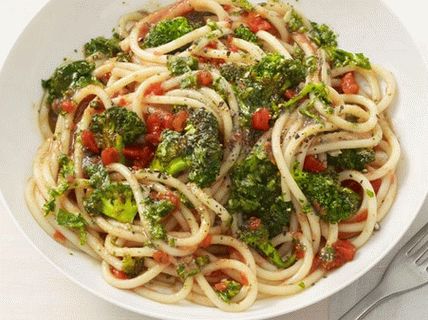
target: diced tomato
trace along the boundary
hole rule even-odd
[[[91,152],[98,154],[99,153],[99,149],[96,142],[95,137],[92,131],[88,130],[84,130],[81,137],[82,139],[82,143],[85,148]]]
[[[160,143],[160,137],[162,132],[160,131],[156,131],[151,133],[146,134],[145,139],[145,141],[151,144],[156,145]]]
[[[165,112],[162,117],[162,129],[168,129],[172,130],[173,129],[173,125],[172,124],[174,119],[174,115],[173,114],[169,112]]]
[[[116,163],[120,161],[120,155],[119,151],[115,148],[114,147],[110,147],[105,149],[101,152],[101,155],[102,161],[104,165],[108,165],[114,163]]]
[[[232,43],[234,38],[232,37],[234,36],[229,35],[227,38],[227,43],[228,47],[231,52],[238,52],[239,50],[239,48]]]
[[[287,89],[284,94],[284,97],[289,100],[290,99],[294,98],[297,95],[296,90],[292,89]]]
[[[310,273],[312,273],[318,269],[321,263],[321,261],[318,253],[314,258],[312,264],[310,271]]]
[[[336,254],[338,254],[343,258],[345,262],[352,261],[354,258],[356,252],[356,248],[355,247],[351,242],[342,240],[338,240],[333,244],[333,248],[336,250]]]
[[[212,241],[212,235],[210,234],[209,233],[199,245],[200,248],[207,248],[211,245]]]
[[[123,149],[123,154],[125,158],[133,162],[133,168],[138,169],[146,168],[150,163],[152,160],[154,156],[154,149],[152,146],[134,145],[130,145],[132,146],[128,146]]]
[[[167,200],[171,202],[177,210],[180,207],[181,203],[180,199],[175,193],[171,192],[166,192],[168,193],[158,193],[155,195],[155,199],[158,200]]]
[[[355,223],[365,221],[367,219],[368,213],[366,209],[361,212],[350,218],[342,222],[347,223]]]
[[[163,264],[169,264],[170,262],[170,256],[164,252],[162,251],[156,251],[153,255],[153,259],[157,262]]]
[[[269,130],[270,126],[269,122],[271,118],[271,114],[267,108],[260,108],[252,114],[252,127],[257,130],[265,131]]]
[[[243,286],[247,286],[249,283],[248,279],[245,273],[241,272],[240,271],[240,276],[241,280],[240,282]]]
[[[216,283],[214,286],[214,287],[217,291],[222,292],[228,289],[227,288],[227,287],[225,283],[223,282],[218,282],[220,283]]]
[[[127,274],[122,271],[116,269],[112,267],[110,267],[110,270],[114,277],[118,279],[125,280],[130,278],[127,275]]]
[[[354,180],[348,179],[350,180],[345,180],[341,182],[341,184],[342,186],[350,189],[360,195],[362,195],[363,190],[360,184]]]
[[[212,40],[214,41],[209,41],[207,45],[205,46],[208,48],[216,49],[218,45],[216,41]]]
[[[188,113],[185,111],[179,111],[175,116],[173,121],[172,122],[172,129],[175,131],[180,132],[184,130],[186,122],[188,118]]]
[[[346,240],[337,240],[332,246],[334,252],[334,256],[333,260],[329,261],[321,261],[322,266],[325,270],[329,270],[341,267],[341,266],[350,261],[354,258],[356,251],[355,247],[350,241]]]
[[[199,56],[197,56],[198,61],[201,63],[205,63],[215,65],[213,66],[218,66],[225,63],[225,60],[218,58],[210,58]]]
[[[148,115],[146,120],[147,130],[148,133],[152,133],[155,132],[160,131],[160,130],[162,126],[162,114],[159,112],[153,112]]]
[[[76,105],[73,101],[69,100],[64,100],[61,104],[61,110],[64,112],[69,113],[73,113],[76,109],[77,106]]]
[[[230,11],[232,8],[232,6],[230,5],[225,4],[227,5],[223,5],[223,9],[226,11]]]
[[[249,229],[251,230],[255,230],[259,229],[259,228],[261,224],[261,219],[255,217],[251,217],[249,220]]]
[[[382,183],[382,179],[377,179],[369,182],[371,183],[371,184],[376,194],[377,194],[380,188]]]
[[[265,19],[255,12],[250,12],[247,16],[245,20],[248,25],[249,29],[254,33],[255,33],[261,30],[268,31],[272,29],[273,29],[272,25]]]
[[[197,78],[198,84],[200,84],[202,86],[211,86],[213,81],[213,78],[210,72],[204,70],[197,73]]]
[[[359,232],[339,232],[338,235],[338,239],[343,240],[347,240],[354,237],[359,235]]]
[[[164,89],[163,91],[162,84],[159,82],[149,85],[149,86],[146,90],[144,94],[145,96],[152,95],[163,95],[164,93]]]
[[[303,168],[306,172],[307,171],[315,173],[319,173],[325,171],[327,168],[325,164],[312,155],[308,155],[305,159]]]
[[[125,107],[128,103],[126,99],[122,97],[122,99],[121,97],[118,103],[118,106],[123,107]]]
[[[53,235],[53,238],[57,241],[62,243],[65,242],[66,238],[65,237],[62,233],[57,230],[56,230]]]
[[[342,91],[346,94],[357,94],[359,91],[359,86],[355,79],[354,74],[353,72],[349,72],[344,75],[341,80],[341,85]]]
[[[299,260],[304,258],[306,250],[305,249],[305,248],[299,240],[295,240],[294,243],[294,253],[297,259],[299,259]]]
[[[109,73],[106,73],[99,78],[100,82],[101,81],[105,86],[111,77],[111,72],[107,72]]]

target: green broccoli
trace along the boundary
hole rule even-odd
[[[95,54],[103,56],[107,58],[111,58],[116,56],[122,51],[119,44],[120,40],[116,33],[112,38],[108,39],[104,37],[100,36],[90,40],[89,42],[84,45],[84,53],[85,57],[91,56]]]
[[[252,11],[253,9],[253,5],[247,0],[232,0],[232,2],[234,5],[239,7],[246,11]]]
[[[247,27],[243,25],[239,25],[234,31],[235,36],[242,39],[250,42],[257,43],[258,41],[258,39],[256,35]]]
[[[304,32],[306,31],[306,27],[304,25],[302,17],[293,9],[289,20],[287,23],[288,30],[291,32]]]
[[[150,228],[150,234],[152,239],[159,239],[166,240],[167,235],[164,227],[160,221],[165,217],[175,208],[172,202],[168,200],[164,199],[160,200],[154,200],[149,197],[143,200],[144,210],[143,214],[149,224]]]
[[[132,223],[137,213],[137,206],[131,188],[127,185],[117,182],[113,182],[100,188],[94,189],[86,199],[85,198],[84,205],[85,209],[90,213],[96,215],[102,214],[123,223]]]
[[[77,230],[79,233],[80,244],[83,245],[86,243],[87,238],[86,227],[87,223],[86,222],[81,215],[76,215],[62,209],[59,209],[56,218],[58,225],[66,227],[72,229]]]
[[[173,19],[168,20],[164,20],[158,23],[151,28],[147,36],[145,37],[143,45],[147,48],[156,47],[165,44],[183,36],[189,32],[193,31],[193,28],[189,22],[185,17],[178,17]]]
[[[338,43],[337,42],[337,36],[335,33],[328,25],[324,24],[318,24],[312,21],[311,26],[312,24],[312,29],[310,30],[309,35],[312,41],[314,41],[317,46],[322,48],[329,47],[337,47]]]
[[[265,226],[268,230],[271,237],[275,236],[283,230],[284,226],[288,225],[290,215],[293,209],[291,202],[283,200],[280,178],[280,174],[276,166],[270,160],[263,146],[256,146],[248,156],[243,160],[236,164],[231,174],[231,195],[228,202],[228,207],[231,211],[243,213],[245,217],[255,216],[260,218]]]
[[[260,107],[266,107],[271,109],[284,102],[283,93],[289,88],[295,87],[305,80],[307,71],[305,66],[300,60],[286,59],[278,53],[270,53],[264,57],[261,61],[250,67],[248,71],[245,71],[241,68],[236,68],[232,65],[225,68],[221,71],[223,76],[228,80],[234,80],[234,87],[240,106],[240,110],[243,125],[249,125],[252,114]]]
[[[294,178],[297,183],[316,210],[318,215],[325,221],[331,223],[337,223],[348,218],[358,211],[360,203],[360,196],[353,191],[340,185],[333,175],[312,173],[303,171],[296,168],[294,171]]]
[[[325,48],[329,59],[332,63],[335,68],[343,67],[348,66],[355,66],[360,67],[366,69],[371,69],[370,60],[362,53],[352,53],[335,47]]]
[[[133,257],[129,255],[125,255],[122,260],[122,269],[129,277],[133,278],[137,276],[143,271],[144,267],[144,258],[142,257]]]
[[[196,58],[192,57],[170,56],[168,56],[167,65],[169,71],[174,75],[179,75],[198,69],[198,61]]]
[[[217,289],[219,288],[214,288],[217,294],[224,302],[229,303],[230,303],[232,298],[236,296],[240,291],[242,287],[242,285],[234,280],[229,280],[225,279],[221,281],[222,285],[223,283],[222,290]]]
[[[329,93],[327,88],[324,83],[309,83],[294,97],[279,107],[286,108],[290,108],[288,109],[296,108],[300,102],[306,98],[309,94],[313,93],[316,99],[318,99],[325,107],[327,112],[331,113],[333,110],[331,106],[331,101],[329,97]],[[312,104],[314,101],[309,102]]]
[[[223,77],[228,81],[234,83],[243,78],[248,71],[248,68],[245,66],[232,63],[225,63],[220,66],[220,72]]]
[[[269,259],[269,261],[279,268],[286,268],[290,266],[290,263],[284,261],[279,253],[269,240],[269,232],[263,224],[252,226],[252,219],[254,222],[254,218],[251,218],[248,222],[241,227],[239,231],[239,239],[248,245],[258,250]]]
[[[42,80],[42,86],[48,93],[48,102],[51,103],[56,99],[61,99],[66,96],[71,96],[72,92],[76,89],[82,88],[89,85],[89,84],[98,83],[97,79],[91,74],[95,68],[95,65],[82,60],[83,61],[76,61],[57,68],[49,80]]]
[[[102,149],[109,147],[115,147],[120,152],[123,148],[123,146],[135,142],[146,130],[144,122],[140,119],[136,113],[120,107],[113,107],[100,114],[96,114],[92,119],[89,129],[94,132],[97,142]]]
[[[108,173],[105,168],[102,164],[95,164],[91,163],[89,164],[85,164],[84,167],[85,172],[89,178],[89,184],[90,184],[92,188],[101,188],[106,186],[110,184],[110,179]]]
[[[364,170],[367,164],[373,162],[375,159],[375,152],[371,149],[345,149],[340,151],[342,152],[336,156],[328,155],[328,164],[333,166],[339,169],[345,169],[356,170],[360,171]]]
[[[220,141],[219,130],[217,121],[214,115],[204,109],[199,109],[196,111],[192,112],[189,118],[183,135],[177,132],[167,130],[163,132],[161,142],[158,146],[151,168],[158,171],[165,172],[171,175],[176,175],[184,171],[188,171],[189,180],[201,187],[206,187],[214,182],[219,172],[223,155],[223,150]]]

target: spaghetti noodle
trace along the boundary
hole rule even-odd
[[[258,299],[296,294],[320,280],[325,273],[353,259],[356,251],[366,243],[392,205],[397,188],[395,170],[400,157],[400,147],[386,115],[396,92],[395,78],[387,71],[373,64],[362,54],[354,54],[338,48],[335,34],[328,26],[311,22],[290,5],[275,1],[260,5],[241,0],[181,0],[154,13],[137,12],[122,17],[113,39],[97,38],[84,45],[85,60],[69,63],[58,68],[50,79],[42,82],[46,92],[40,107],[40,125],[44,140],[34,160],[33,175],[27,186],[26,197],[29,209],[40,226],[57,241],[68,247],[78,249],[101,261],[103,278],[114,287],[133,290],[141,296],[164,303],[178,303],[184,300],[233,312],[246,310]]]

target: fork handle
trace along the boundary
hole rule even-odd
[[[371,291],[360,300],[347,312],[339,320],[360,320],[364,318],[373,308],[384,301],[391,296],[397,293],[396,291],[390,290],[385,286],[385,282],[382,282],[378,285]]]

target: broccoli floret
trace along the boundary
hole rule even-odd
[[[348,66],[355,66],[360,67],[366,69],[371,69],[370,60],[362,53],[352,53],[335,47],[326,48],[326,51],[330,60],[335,68],[343,67]]]
[[[144,122],[140,119],[136,113],[120,107],[113,107],[100,114],[96,114],[92,119],[90,126],[90,130],[96,134],[97,141],[102,149],[109,147],[115,147],[120,151],[123,147],[125,145],[135,142],[146,130]]]
[[[129,186],[122,183],[115,182],[99,188],[94,189],[84,202],[85,209],[90,213],[96,215],[102,214],[123,223],[132,223],[138,210],[131,188]]]
[[[84,169],[89,178],[89,184],[94,188],[101,188],[106,186],[110,183],[110,179],[108,173],[103,165],[90,163],[91,164],[85,165],[84,164]]]
[[[218,288],[214,288],[217,294],[224,302],[229,303],[230,303],[232,298],[236,296],[240,291],[243,285],[233,280],[230,280],[224,279],[220,282],[224,285],[220,287],[223,289],[219,290]]]
[[[198,61],[196,58],[192,57],[169,56],[168,56],[167,66],[169,71],[174,75],[179,75],[198,69]]]
[[[62,178],[66,179],[66,178],[74,175],[74,164],[71,158],[64,154],[60,155],[58,160],[59,166],[59,176]]]
[[[340,169],[345,169],[356,170],[360,171],[364,170],[367,164],[373,162],[375,159],[375,152],[371,149],[345,149],[340,151],[342,152],[336,156],[328,155],[328,164]]]
[[[262,107],[272,108],[284,102],[283,94],[286,89],[296,86],[305,80],[307,70],[305,65],[300,60],[287,59],[276,53],[272,53],[267,55],[259,62],[251,67],[249,72],[244,73],[241,78],[236,77],[235,88],[240,105],[240,109],[243,125],[249,125],[252,114],[259,108]]]
[[[112,38],[108,39],[104,37],[100,36],[90,40],[89,42],[84,45],[84,53],[85,57],[87,57],[96,54],[100,54],[107,58],[111,58],[116,56],[122,51],[119,45],[120,39],[116,33]]]
[[[253,5],[247,0],[232,0],[232,2],[234,5],[239,7],[246,11],[252,11],[253,9]]]
[[[223,77],[228,81],[234,83],[238,81],[239,79],[243,78],[248,71],[248,69],[246,66],[234,64],[235,63],[225,63],[227,64],[222,64],[220,67],[220,72]]]
[[[331,175],[306,172],[295,168],[294,173],[294,178],[297,183],[316,210],[318,215],[325,221],[331,223],[337,223],[348,218],[358,211],[360,203],[360,198],[358,194],[348,188],[342,187],[338,181]]]
[[[231,174],[231,195],[228,204],[229,209],[234,212],[241,212],[247,217],[254,216],[259,217],[268,230],[271,237],[275,236],[282,231],[284,227],[288,224],[290,215],[292,211],[292,203],[283,199],[280,180],[280,174],[276,166],[270,160],[266,152],[262,146],[257,146],[253,150],[247,157],[236,165]]]
[[[256,35],[247,27],[243,25],[241,25],[235,29],[234,32],[236,37],[250,42],[257,43],[258,41],[258,39]]]
[[[175,208],[172,202],[168,200],[164,199],[160,200],[154,200],[150,198],[146,198],[143,202],[144,207],[144,211],[143,213],[149,224],[150,228],[150,234],[153,239],[161,239],[166,240],[166,231],[164,227],[160,221],[165,217]]]
[[[58,225],[73,229],[79,232],[80,245],[84,245],[86,242],[87,238],[86,227],[87,223],[86,222],[80,214],[78,215],[69,212],[62,209],[59,209],[56,218]]]
[[[338,43],[337,42],[337,36],[335,33],[328,25],[324,24],[318,24],[312,21],[311,26],[312,24],[312,29],[310,30],[309,35],[312,41],[314,41],[316,45],[323,48],[328,47],[337,47]]]
[[[144,267],[144,258],[142,257],[133,257],[129,255],[125,255],[122,260],[122,269],[128,276],[132,278],[137,276],[143,271]]]
[[[305,32],[306,30],[305,26],[304,26],[302,17],[293,9],[289,20],[287,23],[288,30],[291,32]]]
[[[260,224],[256,226],[252,226],[251,220],[253,220],[253,217],[247,223],[243,225],[239,231],[239,239],[243,241],[243,242],[259,251],[269,259],[269,261],[279,268],[285,268],[289,267],[289,264],[285,262],[282,258],[279,253],[269,240],[269,232],[263,224]]]
[[[184,171],[188,171],[188,177],[190,181],[195,183],[201,187],[206,187],[214,182],[219,172],[223,155],[223,150],[220,141],[219,130],[217,121],[214,115],[204,109],[201,108],[191,114],[189,118],[183,135],[177,132],[167,130],[162,133],[162,140],[156,151],[155,158],[151,164],[151,168],[158,171],[165,172],[171,175],[175,175]]]
[[[67,95],[71,95],[71,92],[76,89],[82,88],[90,84],[98,82],[92,73],[95,68],[95,65],[82,60],[70,63],[57,68],[49,80],[42,80],[42,86],[48,93],[48,102],[51,103],[56,99],[60,99]]]
[[[331,103],[328,90],[324,83],[309,83],[294,97],[280,107],[287,108],[293,108],[297,107],[298,103],[305,99],[309,94],[313,93],[316,99],[323,103],[326,108],[327,112],[332,112]]]
[[[173,19],[161,21],[151,28],[148,34],[144,40],[144,47],[148,48],[155,47],[165,44],[183,36],[189,32],[193,31],[193,28],[189,22],[185,17],[178,17]]]

